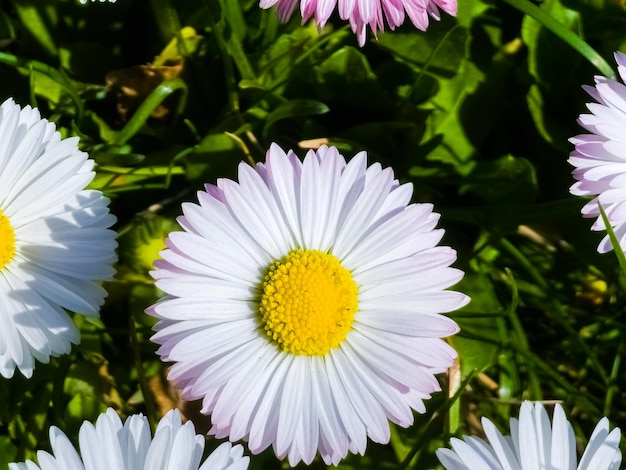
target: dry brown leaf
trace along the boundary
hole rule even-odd
[[[179,57],[175,59],[169,59],[164,65],[156,66],[152,64],[139,65],[128,68],[112,71],[106,75],[105,80],[108,87],[117,91],[117,110],[122,120],[127,121],[132,114],[150,94],[157,87],[163,82],[175,79],[180,75],[184,67],[184,57]],[[151,115],[153,119],[163,119],[170,111],[166,101],[155,108]]]

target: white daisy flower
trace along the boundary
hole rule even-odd
[[[476,437],[464,436],[462,440],[451,438],[452,449],[437,449],[437,456],[447,470],[611,470],[617,470],[622,460],[619,445],[621,434],[618,427],[609,432],[609,423],[607,418],[603,418],[595,428],[579,463],[576,454],[576,443],[573,429],[560,405],[555,406],[552,425],[542,404],[524,401],[520,410],[519,421],[513,417],[510,422],[512,436],[503,436],[489,419],[483,418],[482,423],[488,442]]]
[[[118,0],[80,0],[78,1],[82,4],[86,4],[89,2],[87,1],[91,1],[91,3],[95,3],[97,1],[101,3],[106,3],[104,2],[112,3],[116,3],[117,1]]]
[[[623,250],[626,250],[626,86],[622,82],[626,82],[626,54],[616,52],[615,57],[622,83],[613,79],[600,76],[595,77],[596,87],[584,86],[585,90],[598,102],[586,104],[591,114],[582,114],[577,121],[590,133],[576,136],[569,141],[575,145],[575,150],[570,154],[569,163],[576,167],[572,174],[577,181],[570,189],[571,193],[578,196],[597,196],[582,208],[583,217],[596,218],[591,230],[598,231],[606,230],[598,206],[599,202],[605,211]],[[610,252],[613,248],[607,234],[597,248],[600,253]]]
[[[182,425],[179,410],[170,410],[160,421],[152,440],[148,420],[142,414],[129,416],[123,424],[115,411],[110,408],[105,412],[98,417],[95,426],[88,422],[83,423],[79,432],[80,455],[63,432],[55,426],[51,427],[49,434],[53,454],[43,451],[37,453],[38,465],[31,461],[23,463],[9,463],[9,470],[246,470],[250,459],[243,456],[243,447],[239,445],[233,446],[228,442],[222,444],[200,465],[206,439],[196,434],[191,420]]]
[[[111,265],[115,260],[115,233],[107,229],[116,221],[107,208],[108,200],[98,191],[83,189],[94,178],[93,161],[77,148],[77,138],[62,139],[54,124],[40,117],[39,111],[28,106],[22,109],[9,98],[0,107],[0,375],[10,378],[17,367],[26,378],[32,376],[35,359],[45,363],[50,357],[68,353],[72,344],[80,341],[78,330],[65,310],[75,311],[88,316],[97,316],[106,292],[97,281],[111,278],[114,272]]]
[[[350,451],[364,454],[368,437],[379,444],[390,440],[389,420],[405,427],[413,423],[413,410],[425,412],[423,401],[440,388],[434,375],[447,370],[457,353],[441,338],[458,332],[456,322],[440,314],[462,307],[469,299],[463,294],[444,290],[461,279],[463,272],[449,267],[457,253],[449,247],[436,247],[444,231],[434,229],[439,217],[429,204],[409,204],[413,186],[397,183],[392,170],[373,163],[368,169],[364,151],[347,163],[333,146],[309,152],[302,163],[291,150],[288,154],[272,144],[265,164],[239,165],[239,183],[224,178],[198,193],[199,204],[183,203],[182,232],[171,233],[153,275],[168,297],[147,310],[159,320],[153,340],[161,345],[158,351],[163,360],[173,362],[169,375],[188,399],[203,399],[203,412],[211,415],[211,435],[247,440],[251,452],[258,453],[272,445],[278,458],[288,457],[291,466],[302,460],[310,464],[318,451],[325,462],[336,464]]]

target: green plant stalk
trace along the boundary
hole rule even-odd
[[[613,400],[615,394],[619,389],[616,383],[618,376],[621,363],[621,358],[622,352],[624,348],[624,342],[621,342],[618,347],[618,349],[614,359],[609,380],[609,384],[605,398],[604,408],[603,415],[607,417],[610,416],[612,408]]]
[[[163,82],[151,92],[117,136],[112,143],[118,146],[122,146],[140,130],[153,112],[169,95],[178,90],[181,90],[182,94],[177,106],[175,113],[176,118],[181,115],[186,105],[188,93],[188,88],[184,81],[179,79]]]
[[[517,348],[517,352],[524,356],[528,361],[532,363],[561,387],[571,396],[579,397],[585,404],[593,409],[596,414],[600,413],[598,406],[595,404],[577,388],[568,382],[552,368],[530,351],[524,351]]]
[[[466,208],[460,209],[452,207],[444,207],[439,209],[446,214],[447,219],[461,221],[478,225],[482,227],[486,226],[501,225],[511,225],[528,224],[549,221],[560,220],[570,216],[574,216],[580,213],[580,200],[572,198],[560,200],[544,203],[537,203],[530,206],[519,206],[513,205],[504,207],[480,206],[473,208]]]
[[[506,313],[500,312],[476,312],[460,311],[455,312],[451,312],[446,315],[454,319],[459,318],[492,318],[492,319],[506,316]]]
[[[574,328],[564,319],[562,311],[562,306],[553,302],[551,306],[555,311],[556,314],[553,317],[569,336],[575,340],[578,345],[584,352],[587,356],[589,361],[593,364],[594,368],[600,375],[605,384],[608,384],[609,380],[608,376],[604,367],[598,359],[594,352],[589,347],[586,342]]]
[[[499,377],[498,397],[501,402],[508,403],[521,389],[521,383],[519,369],[519,364],[525,362],[514,359],[515,348],[513,348],[516,338],[520,344],[516,344],[517,348],[524,347],[524,343],[510,333],[504,317],[496,318],[496,324],[500,340],[503,346],[502,351],[498,356],[497,362],[500,368]],[[518,295],[516,285],[508,270],[507,271],[512,287],[513,295],[509,306],[506,312],[506,316],[510,318],[511,314],[516,310],[518,303]],[[500,404],[498,408],[501,414],[508,416],[509,413],[508,406]]]
[[[407,96],[409,96],[414,93],[421,80],[425,74],[439,51],[446,41],[452,34],[452,33],[462,25],[458,24],[449,29],[433,49],[426,59],[417,76]]]
[[[245,8],[241,1],[237,2],[234,2],[230,0],[218,0],[219,2],[222,15],[225,21],[229,26],[229,33],[238,37],[239,41],[243,41],[248,36],[247,25],[243,10]]]
[[[174,174],[184,174],[184,170],[180,167],[176,167],[173,169],[169,166],[156,165],[151,167],[137,168],[122,167],[109,165],[99,166],[98,174],[109,173],[116,177],[123,175],[159,176],[165,176],[174,171]]]
[[[179,19],[176,11],[172,6],[170,0],[150,0],[151,7],[153,12],[161,40],[163,46],[167,45],[174,37],[180,33],[181,27]]]
[[[544,291],[548,292],[552,289],[549,284],[523,253],[519,250],[510,242],[506,238],[502,237],[500,241],[501,246],[516,260],[520,263],[522,267],[526,270],[537,285],[541,287]]]
[[[472,370],[463,381],[453,396],[448,399],[437,411],[436,416],[435,414],[418,437],[415,443],[409,452],[398,466],[398,470],[403,470],[407,468],[413,459],[422,448],[433,432],[434,427],[439,425],[444,420],[447,412],[460,397],[463,392],[478,370]]]
[[[613,250],[620,266],[620,275],[619,279],[622,290],[626,291],[626,256],[615,234],[612,226],[601,204],[598,202],[598,207],[608,235],[614,250]]]
[[[510,269],[506,268],[507,277],[511,280],[512,298],[511,303],[507,311],[508,317],[513,329],[518,346],[522,349],[526,351],[530,350],[527,338],[525,331],[517,314],[517,307],[519,303],[519,296],[516,282]],[[536,373],[533,368],[529,368],[528,371],[531,392],[531,398],[535,400],[540,400],[542,397],[541,386]]]
[[[147,415],[151,429],[153,433],[156,429],[158,422],[155,405],[152,394],[149,388],[141,355],[134,315],[129,315],[129,333],[135,366],[137,370],[139,384],[143,397]]]
[[[501,369],[499,376],[499,382],[498,395],[500,399],[506,400],[510,400],[515,393],[520,389],[520,380],[518,371],[516,367],[517,363],[513,358],[512,342],[509,336],[504,319],[501,317],[496,319],[496,323],[499,337],[503,346],[502,351],[498,356],[498,364]]]
[[[81,119],[84,113],[84,107],[83,102],[76,90],[71,87],[71,82],[64,73],[44,63],[39,61],[21,58],[12,54],[6,53],[0,51],[0,62],[17,68],[23,68],[29,71],[35,70],[46,75],[60,85],[68,94],[76,107],[77,115],[78,119]]]
[[[243,79],[252,80],[256,81],[256,77],[254,70],[247,57],[237,34],[231,34],[228,42],[225,38],[223,25],[219,24],[213,20],[213,15],[216,13],[213,5],[216,0],[204,0],[204,4],[209,12],[210,22],[216,36],[226,47],[229,53],[236,65]],[[226,21],[224,15],[220,14],[221,17]],[[222,1],[219,2],[223,5]]]
[[[30,32],[35,39],[44,50],[48,54],[53,57],[57,57],[58,51],[53,39],[40,13],[35,5],[31,2],[14,1],[13,3],[17,13],[20,18],[21,22]]]
[[[162,190],[167,189],[164,183],[149,183],[144,184],[136,184],[126,185],[122,187],[116,188],[110,188],[106,189],[106,195],[118,194],[131,191],[152,190]]]
[[[171,183],[172,176],[175,174],[174,169],[177,163],[182,160],[195,151],[195,147],[190,147],[183,150],[174,156],[170,162],[168,169],[169,170],[166,175],[165,184],[165,188],[169,188]]]
[[[513,343],[509,345],[513,350],[548,376],[560,387],[564,389],[569,395],[580,397],[599,414],[601,410],[595,405],[577,388],[562,377],[551,367],[530,351],[520,348],[518,344]],[[470,333],[466,330],[457,333],[464,338],[472,339],[504,348],[505,346],[502,342],[488,337],[476,334]]]
[[[72,362],[66,355],[61,357],[57,358],[58,369],[52,382],[52,391],[51,400],[52,404],[51,411],[54,418],[54,422],[56,426],[62,429],[65,428],[65,421],[64,414],[65,408],[64,387],[65,381],[68,375]]]
[[[305,59],[324,47],[332,40],[336,40],[343,36],[347,36],[349,25],[344,26],[339,28],[328,34],[321,36],[319,40],[315,41],[311,47],[303,52],[298,58],[294,60],[292,68],[302,63]],[[275,80],[274,83],[267,87],[267,91],[274,94],[276,90],[287,82],[291,70],[288,70]],[[272,66],[274,62],[281,60],[285,55],[291,52],[287,52],[279,56],[278,56],[268,63],[261,72],[262,76],[266,69]],[[280,97],[278,98],[282,99],[284,98]]]
[[[231,110],[237,115],[240,123],[243,123],[244,121],[240,114],[240,109],[239,98],[237,90],[237,82],[232,63],[233,58],[228,53],[228,47],[223,36],[223,28],[222,28],[216,24],[211,13],[211,8],[207,1],[205,1],[206,7],[209,11],[209,15],[208,16],[211,29],[217,33],[214,35],[217,45],[220,51],[224,68],[225,80],[227,88],[227,92]]]
[[[35,76],[33,73],[33,68],[31,64],[29,64],[29,91],[30,103],[32,107],[37,107],[38,109],[38,104],[37,97],[35,91]]]
[[[549,308],[547,311],[553,310],[556,314],[551,316],[581,348],[585,352],[597,371],[598,371],[606,384],[608,380],[606,372],[604,368],[596,356],[586,343],[567,321],[563,318],[562,305],[554,300],[549,302]],[[501,238],[501,246],[524,267],[538,286],[542,288],[548,298],[551,298],[549,294],[553,290],[548,283],[522,252],[516,248],[513,244],[504,238]]]
[[[46,435],[45,424],[50,405],[50,401],[52,396],[53,383],[49,382],[41,382],[29,391],[33,394],[29,397],[28,404],[29,414],[23,418],[25,423],[24,433],[20,437],[20,450],[23,452],[26,448],[33,449],[37,448],[41,438]]]
[[[528,0],[503,0],[515,8],[533,18],[573,48],[595,66],[598,71],[607,77],[615,78],[615,72],[611,66],[605,61],[603,57],[581,38],[573,32],[564,26],[540,8],[532,3]]]

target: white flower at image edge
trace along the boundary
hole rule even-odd
[[[110,408],[97,419],[95,426],[88,422],[82,424],[79,433],[80,455],[63,432],[56,427],[51,427],[49,434],[53,454],[39,450],[37,454],[38,465],[30,461],[9,464],[9,470],[246,470],[249,463],[249,457],[243,457],[243,447],[226,442],[222,444],[200,465],[205,443],[204,437],[195,434],[193,423],[189,421],[182,425],[179,410],[171,410],[160,420],[153,439],[151,435],[148,420],[142,415],[133,415],[127,418],[123,424],[116,412]]]
[[[311,462],[318,451],[325,462],[336,464],[350,452],[364,454],[368,437],[379,444],[390,441],[389,420],[405,428],[413,423],[413,411],[425,412],[424,400],[441,388],[435,376],[451,366],[457,353],[442,339],[459,331],[455,322],[442,314],[467,304],[467,296],[446,289],[461,279],[463,272],[450,267],[457,257],[454,249],[437,245],[443,236],[431,204],[410,204],[412,184],[398,184],[391,169],[375,164],[368,167],[364,151],[347,162],[333,146],[308,152],[304,161],[272,144],[265,163],[239,165],[238,182],[223,178],[198,193],[199,204],[185,203],[179,222],[184,231],[171,233],[152,274],[158,287],[170,295],[146,311],[159,319],[152,340],[161,345],[158,351],[164,361],[174,362],[168,375],[188,400],[202,399],[202,413],[211,414],[211,434],[234,441],[244,438],[253,454],[272,446],[279,459],[287,456],[291,465]]]
[[[511,436],[504,437],[488,419],[483,418],[482,423],[488,442],[476,437],[464,436],[462,440],[451,438],[452,449],[439,449],[436,455],[447,470],[593,470],[618,470],[621,460],[619,445],[621,435],[619,427],[609,432],[609,421],[605,417],[597,424],[579,463],[577,459],[575,438],[573,429],[560,405],[555,405],[552,425],[542,404],[525,401],[521,406],[519,420],[514,418],[510,419]]]
[[[316,23],[321,27],[326,24],[337,6],[340,19],[349,21],[353,32],[357,35],[358,42],[361,47],[365,44],[368,25],[375,36],[378,30],[384,30],[385,20],[391,31],[403,24],[407,15],[415,27],[425,32],[429,24],[429,17],[440,21],[440,9],[455,17],[457,12],[457,0],[260,0],[260,8],[269,8],[276,5],[279,18],[283,23],[289,19],[298,5],[300,5],[300,13],[304,22],[313,17]]]
[[[28,106],[22,109],[9,98],[0,107],[0,374],[7,378],[12,377],[16,368],[27,377],[32,376],[35,359],[45,363],[52,356],[68,353],[80,340],[79,331],[65,310],[97,318],[106,292],[99,282],[113,277],[116,245],[115,233],[108,229],[115,221],[108,208],[108,200],[98,191],[84,189],[94,177],[93,160],[77,148],[78,138],[61,139],[53,124],[40,117],[39,111]]]
[[[584,89],[595,99],[597,103],[587,103],[587,107],[592,114],[582,114],[577,122],[589,132],[569,139],[575,145],[575,149],[570,155],[568,162],[575,167],[573,175],[577,182],[569,188],[571,193],[578,196],[596,196],[582,208],[582,216],[596,219],[591,228],[595,231],[605,231],[605,226],[599,211],[598,203],[602,205],[622,249],[626,249],[626,85],[614,79],[601,76],[595,76],[596,87],[585,86]],[[616,51],[615,57],[622,82],[626,82],[626,55]],[[608,235],[603,238],[598,247],[599,253],[605,253],[613,249]]]

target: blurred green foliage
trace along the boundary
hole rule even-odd
[[[321,30],[296,18],[280,25],[273,11],[259,10],[257,0],[117,0],[115,4],[72,0],[0,0],[0,101],[11,96],[22,105],[39,106],[43,115],[57,124],[61,134],[81,136],[81,146],[98,164],[93,186],[111,198],[120,240],[118,276],[105,286],[110,293],[99,322],[75,316],[83,341],[67,356],[37,366],[33,379],[0,380],[0,469],[9,461],[33,458],[36,449],[48,447],[48,426],[57,425],[75,439],[80,424],[112,405],[122,413],[145,412],[154,422],[166,409],[183,404],[164,379],[166,372],[149,340],[153,320],[142,311],[161,296],[147,272],[180,211],[181,202],[195,199],[195,191],[219,177],[235,177],[239,161],[260,161],[272,141],[303,154],[324,142],[337,146],[346,157],[367,149],[370,159],[393,167],[399,180],[414,183],[414,201],[433,201],[446,231],[444,242],[458,250],[458,266],[467,274],[456,288],[473,297],[470,305],[453,315],[463,330],[450,340],[459,353],[459,368],[442,378],[443,392],[435,395],[410,429],[393,429],[390,446],[370,445],[366,456],[349,456],[339,468],[436,468],[435,449],[446,444],[451,434],[478,433],[477,418],[485,414],[504,428],[522,399],[563,401],[582,439],[602,415],[626,430],[626,374],[621,360],[626,336],[625,297],[615,256],[595,253],[600,237],[578,213],[585,201],[570,196],[569,137],[581,132],[575,121],[589,99],[580,87],[613,62],[613,51],[626,51],[626,3],[616,0],[546,0],[542,2],[459,0],[458,17],[443,17],[423,34],[406,25],[359,48],[351,31],[336,17]],[[253,458],[251,468],[282,468],[269,451]],[[184,405],[187,416],[198,417],[191,405]]]

